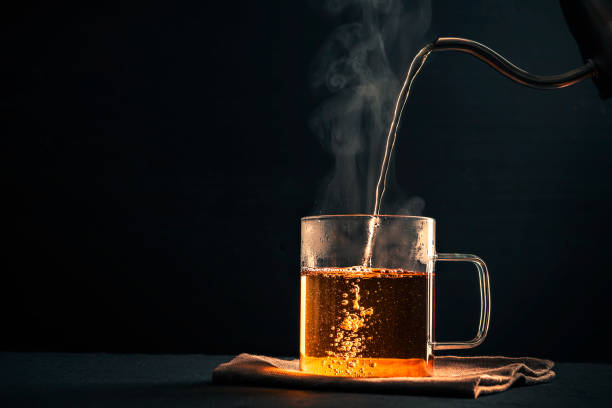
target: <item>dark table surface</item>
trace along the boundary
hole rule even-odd
[[[191,355],[163,355],[48,353],[0,353],[0,407],[98,406],[103,407],[141,406],[151,407],[164,406],[178,407],[239,406],[243,407],[260,406],[272,407],[279,406],[344,406],[349,407],[364,406],[417,407],[520,406],[556,407],[563,406],[609,406],[610,399],[609,388],[612,383],[612,365],[596,364],[561,363],[556,365],[557,378],[550,383],[535,386],[514,388],[502,393],[481,397],[477,399],[441,398],[417,396],[327,392],[235,386],[220,386],[211,383],[211,371],[219,364],[229,360],[231,356]]]

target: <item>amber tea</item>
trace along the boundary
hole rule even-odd
[[[427,338],[428,316],[428,299],[433,300],[433,274],[395,269],[365,268],[360,266],[349,268],[325,268],[303,270],[301,276],[301,369],[316,374],[362,377],[381,376],[427,376],[432,374],[433,360],[431,345]]]

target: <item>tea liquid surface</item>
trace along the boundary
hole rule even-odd
[[[349,268],[326,268],[304,270],[301,275],[301,334],[300,366],[303,371],[324,375],[362,377],[375,376],[427,376],[433,373],[433,355],[427,339],[428,291],[432,291],[433,297],[432,275],[422,272],[416,272],[394,269],[366,268],[361,266]]]

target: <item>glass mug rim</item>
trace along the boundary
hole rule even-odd
[[[406,215],[397,214],[399,215],[383,214],[378,215],[370,214],[324,214],[320,215],[306,216],[301,218],[302,221],[315,220],[319,219],[332,218],[371,218],[375,217],[378,218],[390,218],[405,219],[426,220],[434,222],[437,221],[431,217],[420,216]]]

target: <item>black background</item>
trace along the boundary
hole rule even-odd
[[[2,5],[0,104],[2,115],[2,278],[0,282],[0,350],[235,353],[244,352],[297,355],[299,308],[299,217],[310,214],[319,185],[334,164],[306,124],[318,102],[308,88],[309,63],[336,23],[309,2],[267,1],[263,2],[121,3],[108,2],[62,5],[54,2]],[[608,341],[611,279],[608,254],[612,241],[611,101],[601,102],[591,81],[563,90],[542,92],[515,85],[469,56],[446,53],[432,56],[416,83],[397,145],[397,181],[407,193],[425,198],[425,215],[437,218],[438,251],[476,253],[487,261],[492,277],[493,313],[489,338],[475,353],[539,356],[566,361],[612,361],[610,354],[597,352]],[[434,1],[429,38],[441,35],[460,36],[482,41],[533,73],[557,74],[581,64],[581,58],[556,1]],[[478,305],[475,273],[454,265],[440,269],[437,279],[437,335],[440,340],[468,339],[475,329]]]

